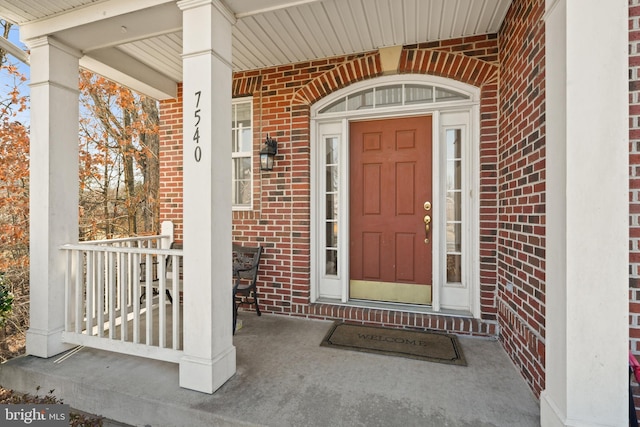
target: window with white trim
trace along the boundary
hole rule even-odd
[[[232,101],[232,205],[234,210],[247,210],[252,208],[252,190],[253,138],[252,113],[252,100],[250,97]]]

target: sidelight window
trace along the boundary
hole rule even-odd
[[[339,191],[339,146],[337,137],[325,137],[326,160],[325,165],[325,205],[326,209],[325,216],[325,275],[338,275],[338,247]]]
[[[446,129],[446,271],[447,283],[462,282],[462,163],[462,129]]]
[[[234,101],[232,105],[232,203],[233,209],[250,209],[252,205],[252,165],[253,137],[252,114],[252,103],[251,99],[246,99],[239,101]]]

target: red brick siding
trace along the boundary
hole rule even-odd
[[[233,240],[250,244],[259,243],[265,247],[264,258],[260,271],[259,284],[262,305],[265,312],[282,313],[313,318],[350,320],[365,323],[427,329],[435,329],[468,334],[494,335],[498,333],[496,319],[496,298],[497,167],[498,73],[497,54],[498,44],[496,34],[441,42],[430,46],[416,45],[404,47],[399,73],[426,73],[455,79],[481,87],[481,156],[482,160],[481,193],[481,269],[482,319],[477,320],[393,311],[344,307],[325,304],[310,304],[310,214],[310,171],[311,153],[309,127],[311,104],[331,93],[353,83],[381,75],[379,56],[376,52],[317,60],[234,74],[233,97],[253,95],[254,141],[254,205],[252,211],[237,211],[233,213]],[[279,142],[274,171],[260,172],[258,166],[259,144],[268,134]],[[182,203],[178,193],[170,187],[162,191],[163,219],[170,219],[180,224]],[[162,130],[173,141],[179,141],[180,128],[164,124]],[[181,155],[170,141],[162,144],[172,153],[163,155],[168,168],[170,159]],[[163,103],[163,108],[174,110],[180,121],[179,101]],[[176,167],[164,179],[181,181],[182,171]],[[163,119],[171,120],[173,116],[164,112]]]
[[[182,126],[183,120],[182,97],[182,85],[178,86],[178,100],[160,101],[160,151],[159,155],[160,171],[159,197],[160,201],[160,221],[170,220],[174,222],[174,240],[183,241],[183,203],[182,198],[183,188],[182,175],[183,153],[183,133]]]
[[[630,166],[630,255],[630,336],[631,348],[636,354],[640,354],[640,0],[629,0],[629,76],[630,80],[629,87],[630,92],[629,97],[629,122],[630,130],[629,134]]]
[[[345,319],[366,323],[494,335],[498,333],[494,318],[499,321],[500,335],[505,348],[537,395],[544,388],[545,244],[544,49],[543,0],[515,0],[499,34],[407,46],[403,49],[401,73],[419,72],[455,78],[480,86],[482,91],[481,113],[480,240],[482,321],[322,304],[309,305],[310,219],[310,184],[309,107],[315,101],[348,84],[380,75],[377,52],[314,61],[235,74],[233,90],[234,97],[253,95],[256,163],[259,143],[268,133],[279,141],[279,154],[275,170],[254,180],[254,211],[233,213],[234,240],[266,245],[265,263],[260,272],[260,290],[264,296],[265,310],[322,319]],[[630,335],[632,351],[640,353],[640,42],[640,0],[629,0],[630,104]],[[182,237],[182,158],[181,103],[180,99],[161,103],[161,216],[176,222],[176,239]],[[492,70],[499,65],[499,74]]]
[[[630,314],[629,318],[630,326],[630,348],[640,360],[640,0],[629,0],[629,122],[630,180],[629,184],[630,190],[629,198],[630,202],[630,208],[629,276]],[[640,387],[634,386],[633,391],[636,402],[636,407],[640,406]]]
[[[506,350],[535,393],[539,395],[545,386],[545,185],[545,85],[544,26],[543,19],[545,0],[518,0],[513,2],[499,34],[500,54],[500,118],[499,123],[500,141],[498,149],[498,271],[498,316],[501,332],[500,337]]]

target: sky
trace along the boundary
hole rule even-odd
[[[20,90],[23,95],[28,96],[29,92],[28,79],[29,79],[30,71],[29,66],[23,63],[9,54],[8,63],[17,67],[20,72],[27,77],[27,82],[21,83]],[[4,69],[0,69],[0,99],[5,99],[7,91],[13,88],[13,77],[8,74]],[[26,46],[19,40],[19,28],[15,25],[10,28],[9,41],[10,41],[24,50],[26,50]],[[19,118],[20,122],[27,124],[29,121],[29,116],[28,111],[23,113],[23,117]]]
[[[26,46],[19,40],[19,26],[13,25],[10,30],[9,38],[8,38],[11,42],[19,47],[23,50],[27,50]],[[24,74],[28,76],[29,71],[29,67],[25,64],[18,60],[14,57],[10,55],[10,62],[19,67],[20,71]]]

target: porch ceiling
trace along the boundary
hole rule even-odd
[[[416,43],[498,32],[512,0],[220,0],[238,20],[233,28],[233,71],[240,71],[373,50],[383,47]],[[157,98],[175,97],[175,85],[182,80],[182,23],[181,12],[175,0],[49,0],[0,0],[0,17],[19,25],[22,41],[48,35],[83,53],[81,65]]]

